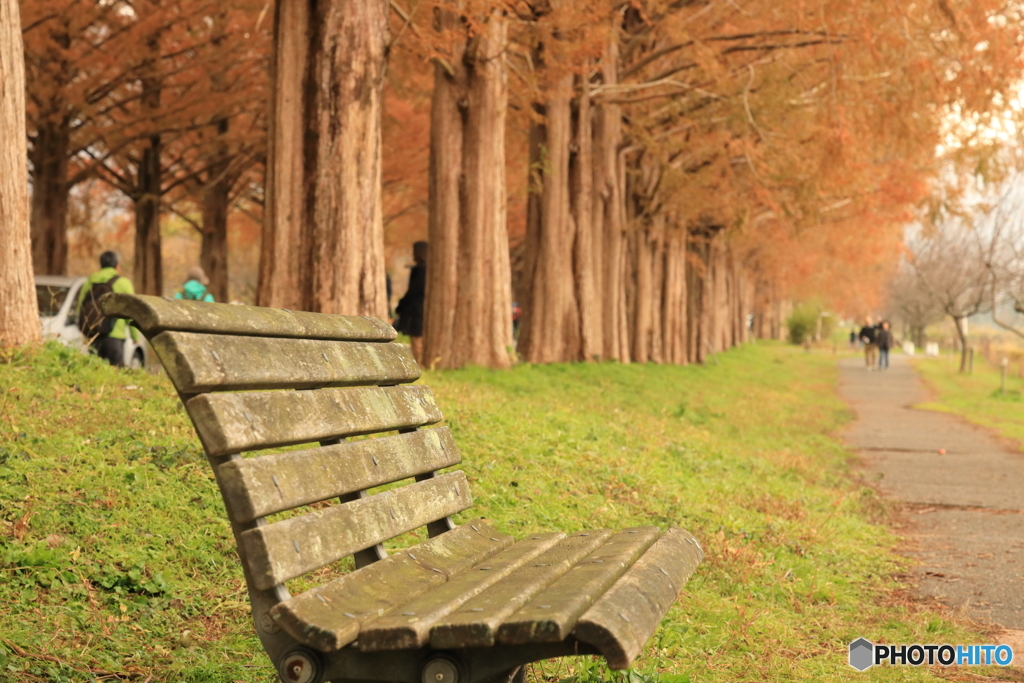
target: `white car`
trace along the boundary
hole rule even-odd
[[[41,275],[35,277],[37,295],[43,338],[56,340],[67,346],[88,352],[86,341],[77,324],[76,308],[79,291],[87,279],[84,277],[76,277]],[[143,344],[136,344],[129,333],[125,343],[125,366],[135,369],[146,368],[148,357],[148,348]]]

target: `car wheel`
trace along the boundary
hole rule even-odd
[[[133,370],[139,370],[144,368],[144,356],[142,350],[138,348],[133,354],[131,360],[129,364],[129,368]]]

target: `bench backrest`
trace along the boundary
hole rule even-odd
[[[385,556],[380,543],[423,526],[434,536],[453,527],[448,517],[471,506],[471,494],[463,472],[436,472],[461,460],[447,427],[422,429],[443,419],[429,388],[409,385],[421,372],[407,345],[395,342],[396,333],[388,324],[373,318],[329,315],[255,307],[173,300],[160,297],[112,294],[103,298],[105,313],[129,319],[144,333],[180,395],[213,467],[232,525],[250,589],[282,591],[285,582],[353,554],[359,567]],[[268,516],[334,499],[335,505],[319,505],[278,521],[267,522]],[[368,496],[367,489],[411,478],[416,482]],[[274,453],[271,449],[299,444],[309,447]],[[397,432],[352,442],[348,437]]]

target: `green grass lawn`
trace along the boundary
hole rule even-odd
[[[1009,368],[1005,393],[1001,393],[1000,368],[986,362],[980,356],[975,359],[973,374],[959,374],[959,355],[953,359],[945,356],[938,358],[919,358],[914,362],[934,394],[933,400],[917,407],[959,414],[974,423],[994,429],[1003,436],[1013,440],[1019,444],[1024,444],[1024,383],[1018,375],[1018,368],[1016,363]]]
[[[848,454],[832,435],[851,416],[835,393],[835,356],[760,343],[717,355],[718,363],[687,367],[600,364],[521,366],[506,372],[475,370],[429,373],[423,380],[433,387],[462,451],[477,501],[470,516],[486,516],[510,534],[648,524],[685,526],[701,539],[708,555],[636,664],[632,681],[922,680],[935,677],[927,668],[875,668],[861,675],[846,664],[846,646],[860,635],[876,642],[983,642],[961,626],[906,599],[892,537],[880,523],[885,510],[873,493],[848,477]],[[252,632],[241,574],[218,493],[191,426],[165,377],[116,370],[58,346],[13,354],[0,367],[0,681],[90,681],[114,672],[142,681],[269,681],[276,679]],[[535,665],[534,680],[557,681],[575,676],[578,683],[615,679],[595,659],[580,657]]]

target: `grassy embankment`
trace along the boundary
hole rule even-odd
[[[679,524],[704,541],[708,556],[635,666],[641,677],[666,681],[917,680],[934,677],[927,669],[882,667],[861,675],[846,665],[846,644],[862,635],[876,642],[976,642],[978,636],[901,598],[892,537],[870,519],[882,509],[872,492],[847,478],[848,455],[830,435],[850,417],[834,392],[836,370],[833,357],[775,345],[755,345],[731,351],[706,367],[592,365],[524,366],[508,372],[464,371],[427,374],[462,450],[477,500],[472,516],[485,515],[516,536],[538,530]],[[218,495],[195,436],[165,377],[118,371],[57,346],[7,358],[0,365],[0,677],[13,681],[79,681],[115,672],[143,681],[274,681],[274,676],[252,633],[241,576]],[[574,676],[582,683],[611,678],[592,658],[578,658],[536,665],[531,676],[553,681]]]
[[[937,358],[919,358],[914,363],[934,393],[934,400],[917,406],[922,408],[958,414],[976,424],[996,430],[999,434],[1020,444],[1024,444],[1024,381],[1019,376],[1019,366],[1015,363],[1008,368],[1005,394],[1000,392],[1000,368],[977,357],[974,364],[973,374],[959,374],[959,355],[954,358],[944,356]]]

